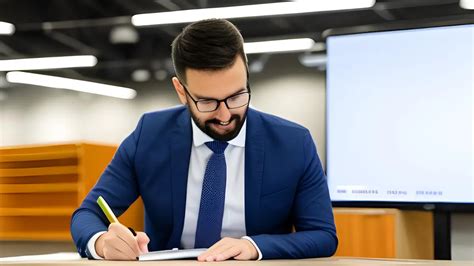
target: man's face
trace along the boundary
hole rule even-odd
[[[247,77],[245,65],[241,57],[239,55],[234,64],[229,68],[223,70],[213,71],[207,71],[192,69],[187,69],[186,74],[187,82],[186,86],[189,96],[186,92],[184,87],[177,78],[173,78],[173,83],[180,99],[182,103],[187,105],[193,119],[197,126],[205,133],[212,138],[217,140],[228,141],[236,137],[239,133],[245,120],[248,105],[243,106],[235,109],[228,109],[224,102],[220,102],[217,110],[210,112],[200,112],[197,108],[192,98],[197,101],[202,100],[214,99],[221,100],[242,92],[248,91],[247,84]]]

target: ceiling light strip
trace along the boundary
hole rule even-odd
[[[137,94],[135,90],[129,88],[116,86],[93,82],[60,77],[38,74],[15,71],[13,72],[7,72],[6,77],[7,81],[11,83],[16,83],[33,85],[61,89],[71,90],[107,96],[125,99],[133,99]]]
[[[263,53],[270,53],[291,52],[306,51],[311,50],[315,43],[312,39],[308,38],[296,38],[298,39],[274,40],[270,41],[252,42],[244,43],[244,50],[246,54]]]
[[[328,11],[347,10],[351,9],[370,8],[375,4],[375,0],[329,0],[327,1],[313,1],[291,2],[285,2],[262,4],[249,5],[225,7],[196,9],[175,11],[143,14],[139,14],[132,16],[132,24],[136,26],[144,26],[183,23],[193,22],[204,19],[215,18],[222,18],[229,19],[234,18],[271,16],[310,13]]]
[[[54,57],[32,58],[2,60],[0,60],[0,71],[30,70],[55,69],[67,68],[88,67],[94,67],[97,63],[97,57],[90,55],[80,55],[78,56],[68,56]]]
[[[474,0],[460,0],[459,4],[461,8],[466,9],[472,9],[470,10],[474,9]]]
[[[6,22],[4,22],[0,21],[0,35],[12,35],[15,31],[15,26],[13,24]]]

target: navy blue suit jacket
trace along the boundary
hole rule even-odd
[[[277,258],[298,258],[332,256],[337,247],[337,239],[326,179],[311,136],[307,129],[289,121],[248,108],[245,154],[245,219],[247,235],[251,237],[261,250],[264,259]],[[88,240],[97,232],[107,230],[107,220],[95,201],[100,195],[104,197],[118,217],[141,195],[145,209],[145,231],[151,239],[149,246],[150,251],[179,247],[184,221],[188,171],[192,141],[192,130],[190,114],[186,107],[181,106],[161,111],[149,113],[142,116],[137,127],[123,142],[97,183],[73,215],[71,222],[71,232],[79,253],[84,257],[90,257],[87,247]],[[293,225],[296,231],[292,233]]]

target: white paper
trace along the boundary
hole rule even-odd
[[[45,254],[39,255],[30,255],[22,256],[6,257],[0,258],[0,262],[9,262],[13,261],[17,262],[22,261],[62,261],[81,260],[81,259],[80,255],[76,252],[62,252],[60,253]]]
[[[140,261],[161,260],[185,259],[188,258],[196,258],[201,254],[207,250],[207,249],[203,248],[200,248],[196,249],[183,249],[179,250],[179,249],[166,250],[149,252],[138,257]]]

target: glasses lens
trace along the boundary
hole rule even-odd
[[[197,109],[202,112],[210,112],[216,110],[218,105],[218,102],[214,100],[201,100],[203,101],[199,101],[195,104],[197,105]]]
[[[248,104],[249,100],[249,93],[242,93],[229,98],[226,101],[228,108],[232,109],[234,108],[238,108]]]

